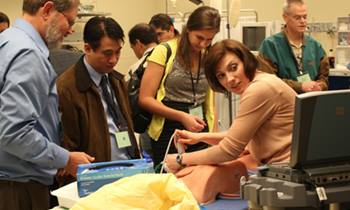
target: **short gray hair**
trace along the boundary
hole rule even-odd
[[[297,4],[301,5],[305,4],[303,0],[285,0],[285,2],[283,6],[283,14],[288,14],[290,11],[289,10],[292,4]]]
[[[61,12],[69,10],[73,5],[77,5],[79,4],[79,0],[23,0],[23,6],[22,8],[23,12],[27,13],[31,15],[35,15],[38,12],[39,8],[43,6],[46,2],[50,1],[54,3],[55,7],[55,9],[59,12]]]

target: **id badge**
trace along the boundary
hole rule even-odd
[[[308,73],[304,73],[306,74],[300,75],[297,77],[297,81],[301,83],[305,82],[309,82],[312,81],[309,74]]]
[[[203,114],[203,110],[201,104],[200,106],[192,107],[189,109],[189,113],[194,116],[196,116],[202,119],[204,119]]]
[[[117,145],[119,149],[131,146],[131,143],[130,138],[128,132],[129,131],[119,131],[121,132],[116,132],[115,135]]]

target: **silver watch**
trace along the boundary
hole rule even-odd
[[[177,154],[176,158],[176,162],[182,167],[183,167],[187,166],[182,163],[183,156],[181,155],[183,154]]]

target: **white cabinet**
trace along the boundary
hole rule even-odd
[[[348,66],[350,62],[350,16],[346,17],[338,17],[337,20],[337,25],[338,31],[337,36],[338,34],[336,53],[336,63],[337,68],[346,68],[347,64]]]

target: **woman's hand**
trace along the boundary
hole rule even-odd
[[[176,129],[175,134],[178,137],[176,138],[175,139],[175,145],[177,144],[176,140],[177,141],[183,145],[191,145],[196,144],[200,142],[200,135],[199,133],[195,133],[185,130],[177,130]]]
[[[182,166],[181,165],[177,163],[176,158],[177,154],[170,154],[166,156],[164,168],[167,172],[171,173],[175,173],[181,169],[182,169]]]
[[[205,121],[198,117],[199,116],[194,116],[187,113],[186,112],[182,120],[182,123],[187,130],[194,132],[198,132],[202,131],[205,127],[206,125]]]

